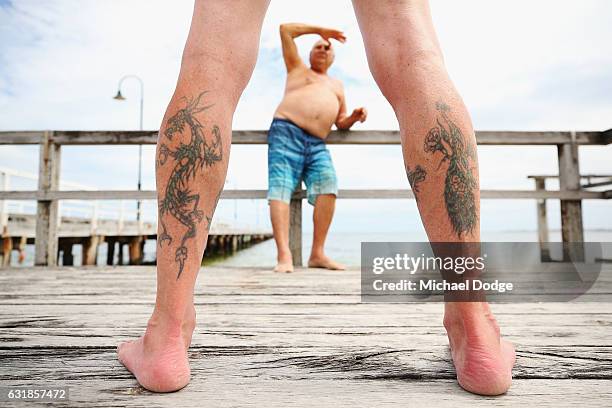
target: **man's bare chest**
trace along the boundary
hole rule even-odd
[[[303,75],[297,76],[287,78],[286,93],[299,92],[301,91],[306,92],[322,92],[328,94],[332,94],[339,98],[339,93],[335,83],[330,78],[322,77],[312,74],[307,74]]]

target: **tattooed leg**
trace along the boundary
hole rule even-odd
[[[196,0],[191,28],[183,55],[177,87],[164,117],[159,134],[156,167],[159,216],[157,267],[157,295],[154,311],[148,323],[144,336],[135,341],[123,343],[118,348],[118,359],[131,371],[142,386],[152,391],[165,392],[177,390],[185,386],[191,377],[187,354],[195,325],[194,288],[214,211],[224,184],[231,141],[231,122],[238,100],[252,73],[256,60],[261,26],[269,0]]]
[[[399,123],[407,175],[416,195],[418,208],[430,242],[479,242],[480,195],[474,133],[469,115],[446,70],[426,0],[352,0],[364,40],[371,71],[382,92],[394,108]],[[511,344],[500,339],[499,329],[487,304],[483,302],[446,303],[444,322],[448,335],[459,384],[467,390],[475,393],[491,395],[504,393],[510,386],[515,353]]]
[[[160,234],[159,233],[158,244],[160,248],[165,241],[168,245],[172,243],[172,237],[167,233],[167,229],[162,219],[159,222],[161,226],[162,230]]]
[[[419,186],[425,179],[427,175],[426,171],[421,165],[417,165],[414,170],[410,170],[409,166],[406,164],[406,171],[409,182],[411,186],[416,199],[418,200]]]

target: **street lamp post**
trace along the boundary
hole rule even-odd
[[[143,131],[143,118],[144,96],[144,84],[141,78],[135,75],[126,75],[120,79],[118,86],[118,90],[116,96],[113,98],[116,100],[122,101],[126,99],[121,92],[121,88],[124,80],[129,79],[135,79],[139,82],[140,86],[140,101],[139,124],[139,130]],[[140,192],[142,188],[142,145],[139,145],[138,164],[138,179],[137,188]],[[138,199],[137,204],[137,221],[141,221],[141,207],[142,201]]]

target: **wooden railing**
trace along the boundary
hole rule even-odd
[[[151,145],[157,143],[157,131],[0,131],[0,145],[40,145],[38,189],[33,191],[0,191],[0,200],[37,200],[37,222],[35,244],[35,265],[57,265],[57,231],[58,201],[70,199],[89,200],[156,200],[156,191],[59,191],[59,182],[61,150],[62,145]],[[538,200],[559,199],[561,203],[562,238],[564,242],[583,242],[582,199],[612,199],[612,190],[602,191],[589,191],[581,185],[578,149],[580,145],[609,145],[612,141],[612,129],[605,131],[578,132],[562,131],[539,132],[495,131],[476,131],[477,144],[503,146],[512,145],[537,146],[548,145],[557,147],[559,171],[559,190],[547,190],[540,184],[536,190],[481,190],[482,199],[534,199]],[[356,145],[392,145],[400,143],[399,131],[335,131],[327,138],[327,144]],[[302,202],[306,194],[300,187],[291,200],[290,246],[295,264],[302,264],[301,232]],[[339,190],[338,199],[383,199],[414,198],[411,190],[367,189],[353,190]],[[266,144],[267,131],[233,131],[232,144]],[[227,190],[222,193],[221,199],[266,199],[266,190]],[[540,237],[547,236],[540,230]]]

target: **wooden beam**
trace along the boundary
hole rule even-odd
[[[561,190],[576,191],[581,191],[580,181],[579,162],[578,146],[575,144],[558,145],[559,182]],[[581,199],[567,200],[569,199],[561,199],[561,218],[562,238],[564,243],[580,243],[584,241]],[[567,260],[580,261],[584,259],[584,253],[576,245],[578,244],[572,244],[570,253],[564,255]]]
[[[57,237],[58,215],[58,203],[57,199],[49,197],[47,198],[38,199],[37,208],[36,234],[35,247],[35,265],[46,266],[53,266],[57,265],[58,241]],[[40,147],[39,172],[38,189],[43,195],[59,188],[61,146],[56,144],[52,143],[52,133],[45,131],[44,140]]]
[[[590,131],[574,132],[574,136],[570,131],[534,131],[530,132],[516,131],[476,131],[477,144],[482,145],[542,145],[565,144],[574,143],[582,145],[598,145],[603,144],[602,137],[602,132],[596,131]]]
[[[477,144],[482,145],[551,145],[566,144],[574,142],[581,145],[604,145],[612,142],[612,130],[604,131],[587,131],[575,132],[575,140],[569,131],[485,131],[476,131]],[[64,145],[130,145],[147,144],[152,145],[157,143],[158,131],[54,131],[52,142],[56,144]],[[327,144],[350,144],[361,145],[365,144],[392,145],[400,144],[399,131],[387,130],[360,130],[358,131],[332,131],[326,140]],[[0,144],[37,144],[43,142],[43,132],[37,131],[17,132],[0,132]],[[234,130],[231,144],[267,144],[267,130]]]
[[[538,236],[540,248],[540,253],[542,262],[546,262],[550,261],[549,235],[547,219],[546,199],[539,199],[537,202],[537,216]],[[536,191],[542,191],[546,190],[545,182],[546,183],[545,178],[536,178],[535,181],[536,187]]]
[[[103,191],[18,191],[0,192],[0,199],[11,200],[68,200],[154,200],[158,197],[154,191],[101,190]],[[481,198],[488,199],[562,199],[569,200],[592,199],[607,199],[611,198],[607,192],[575,190],[548,190],[544,191],[526,190],[481,190]],[[343,199],[413,199],[414,195],[411,190],[393,189],[352,189],[348,190],[339,190],[338,198]],[[221,199],[265,199],[267,195],[267,190],[226,190],[221,195]],[[296,193],[302,198],[306,198],[306,190]]]
[[[65,266],[73,266],[74,264],[74,257],[72,253],[73,246],[73,242],[70,240],[60,240],[59,243],[59,248],[61,252],[62,250],[62,265]]]
[[[158,131],[56,131],[53,140],[56,143],[64,145],[137,145],[142,144],[146,145],[156,144],[158,137]]]
[[[602,178],[612,178],[612,174],[581,174],[580,177],[581,179]],[[557,179],[560,177],[557,175],[528,175],[527,178],[531,178],[533,179],[538,178],[553,179]]]
[[[124,242],[121,240],[119,239],[117,240],[118,244],[118,261],[117,265],[124,265]]]
[[[289,238],[289,245],[293,260],[293,266],[303,266],[302,251],[302,206],[301,181],[298,187],[299,191],[296,191],[290,202],[290,215]]]
[[[98,249],[100,242],[100,236],[94,235],[84,240],[83,245],[83,255],[82,264],[87,266],[96,265],[97,261]]]
[[[603,132],[602,131],[601,140],[601,144],[606,144],[604,145],[611,144],[612,142],[612,129],[610,129]]]
[[[132,238],[129,242],[129,249],[128,247],[129,255],[129,265],[141,265],[143,257],[143,252],[144,236],[137,236]]]
[[[37,145],[43,143],[44,139],[44,131],[4,131],[0,133],[0,145],[8,145],[12,144],[19,145],[30,145],[32,144]]]
[[[107,237],[106,236],[105,240],[107,243],[107,257],[106,264],[111,266],[114,265],[115,247],[115,240],[111,238]]]
[[[2,257],[0,262],[0,266],[3,267],[8,267],[10,266],[11,258],[13,247],[13,241],[12,237],[10,237],[6,236],[2,238]]]

